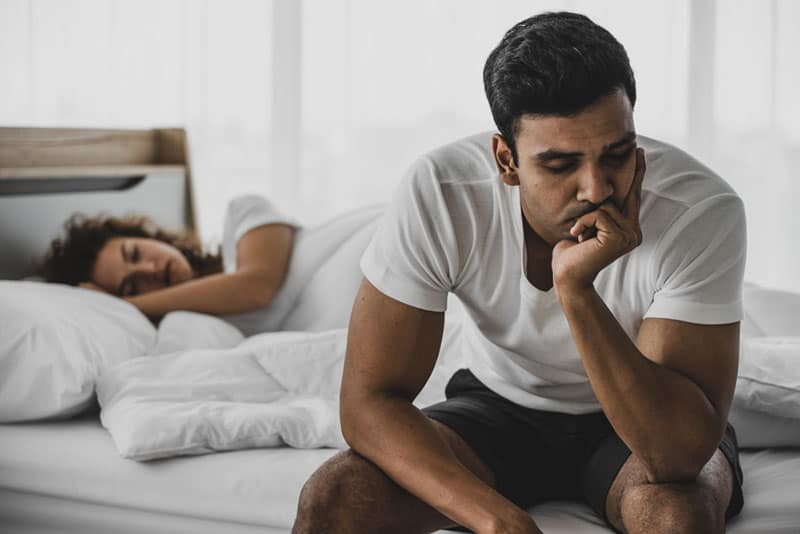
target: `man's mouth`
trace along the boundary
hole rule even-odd
[[[163,279],[165,283],[166,287],[171,285],[171,269],[170,271],[171,260],[166,263],[164,270],[164,274]]]
[[[594,211],[598,209],[599,205],[593,206],[584,209],[575,215],[566,220],[570,225],[574,225],[576,221],[585,215]]]

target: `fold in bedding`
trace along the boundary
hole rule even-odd
[[[97,382],[97,394],[101,409],[101,422],[110,433],[122,457],[140,460],[258,447],[345,448],[338,417],[338,396],[346,346],[346,329],[315,333],[305,332],[268,333],[251,337],[234,348],[206,350],[193,349],[164,355],[139,358],[125,362],[104,372]],[[415,402],[424,407],[443,398],[444,385],[457,364],[455,345],[459,326],[455,324],[446,329],[440,361],[432,377]]]
[[[234,348],[219,350],[191,350],[164,355],[134,359],[110,369],[99,378],[97,388],[102,424],[109,430],[122,457],[140,460],[245,448],[289,446],[296,448],[345,447],[338,421],[337,395],[346,338],[345,330],[311,334],[280,333],[256,336]]]
[[[338,400],[346,343],[346,329],[318,332],[280,332],[259,334],[230,347],[220,343],[216,349],[187,348],[166,354],[129,360],[103,371],[96,385],[103,424],[110,432],[122,457],[140,460],[258,447],[345,448],[338,417]],[[761,337],[743,339],[740,370],[731,414],[742,446],[797,445],[796,417],[799,400],[797,372],[791,372],[800,342],[798,337]],[[446,323],[440,355],[431,377],[414,404],[421,408],[443,399],[446,382],[461,362],[460,344],[464,318],[453,313]],[[178,327],[175,334],[192,337],[190,327],[200,318],[192,316],[181,317],[187,321],[173,321]]]

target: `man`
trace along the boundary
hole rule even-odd
[[[632,113],[636,97],[634,78],[624,49],[608,32],[581,15],[548,12],[513,26],[487,60],[483,80],[499,134],[476,136],[433,151],[414,164],[361,262],[365,277],[352,313],[341,395],[342,432],[352,448],[332,458],[308,480],[301,495],[294,533],[417,533],[462,525],[478,533],[540,533],[525,508],[548,499],[583,499],[617,531],[633,533],[717,533],[742,506],[742,477],[734,432],[726,422],[737,372],[741,289],[745,254],[744,210],[740,199],[718,176],[676,148],[636,135]],[[440,345],[448,291],[454,293],[468,310],[463,347],[469,368],[456,372],[446,388],[447,401],[419,410],[411,404],[431,373]]]

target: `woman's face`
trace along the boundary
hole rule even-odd
[[[171,245],[152,238],[118,237],[109,240],[98,254],[92,274],[92,282],[108,292],[122,297],[141,294],[182,283],[193,278],[194,274],[189,262],[179,250]]]

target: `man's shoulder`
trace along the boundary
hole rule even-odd
[[[640,136],[637,143],[645,149],[647,168],[643,189],[641,219],[644,240],[636,257],[647,260],[663,267],[669,263],[664,261],[665,255],[671,254],[675,258],[683,258],[686,254],[674,254],[678,250],[686,251],[692,247],[702,249],[720,241],[721,233],[740,229],[745,217],[743,202],[730,185],[716,173],[683,150],[664,142]],[[739,247],[744,247],[743,236],[738,236]],[[732,253],[739,254],[732,245]]]
[[[448,184],[463,185],[492,181],[497,177],[497,171],[492,151],[492,138],[493,132],[487,131],[459,139],[436,148],[422,155],[416,163],[415,169],[424,171],[441,184]]]
[[[647,168],[647,172],[643,187],[644,191],[662,201],[669,201],[688,209],[706,201],[711,198],[737,196],[732,187],[713,170],[685,151],[668,143],[640,135],[637,140],[639,145],[645,149]]]
[[[494,161],[491,146],[492,132],[486,132],[457,140],[432,150],[420,156],[410,167],[393,202],[400,209],[412,209],[433,219],[452,219],[460,228],[464,224],[482,220],[492,214],[499,195],[497,189],[502,186]]]

